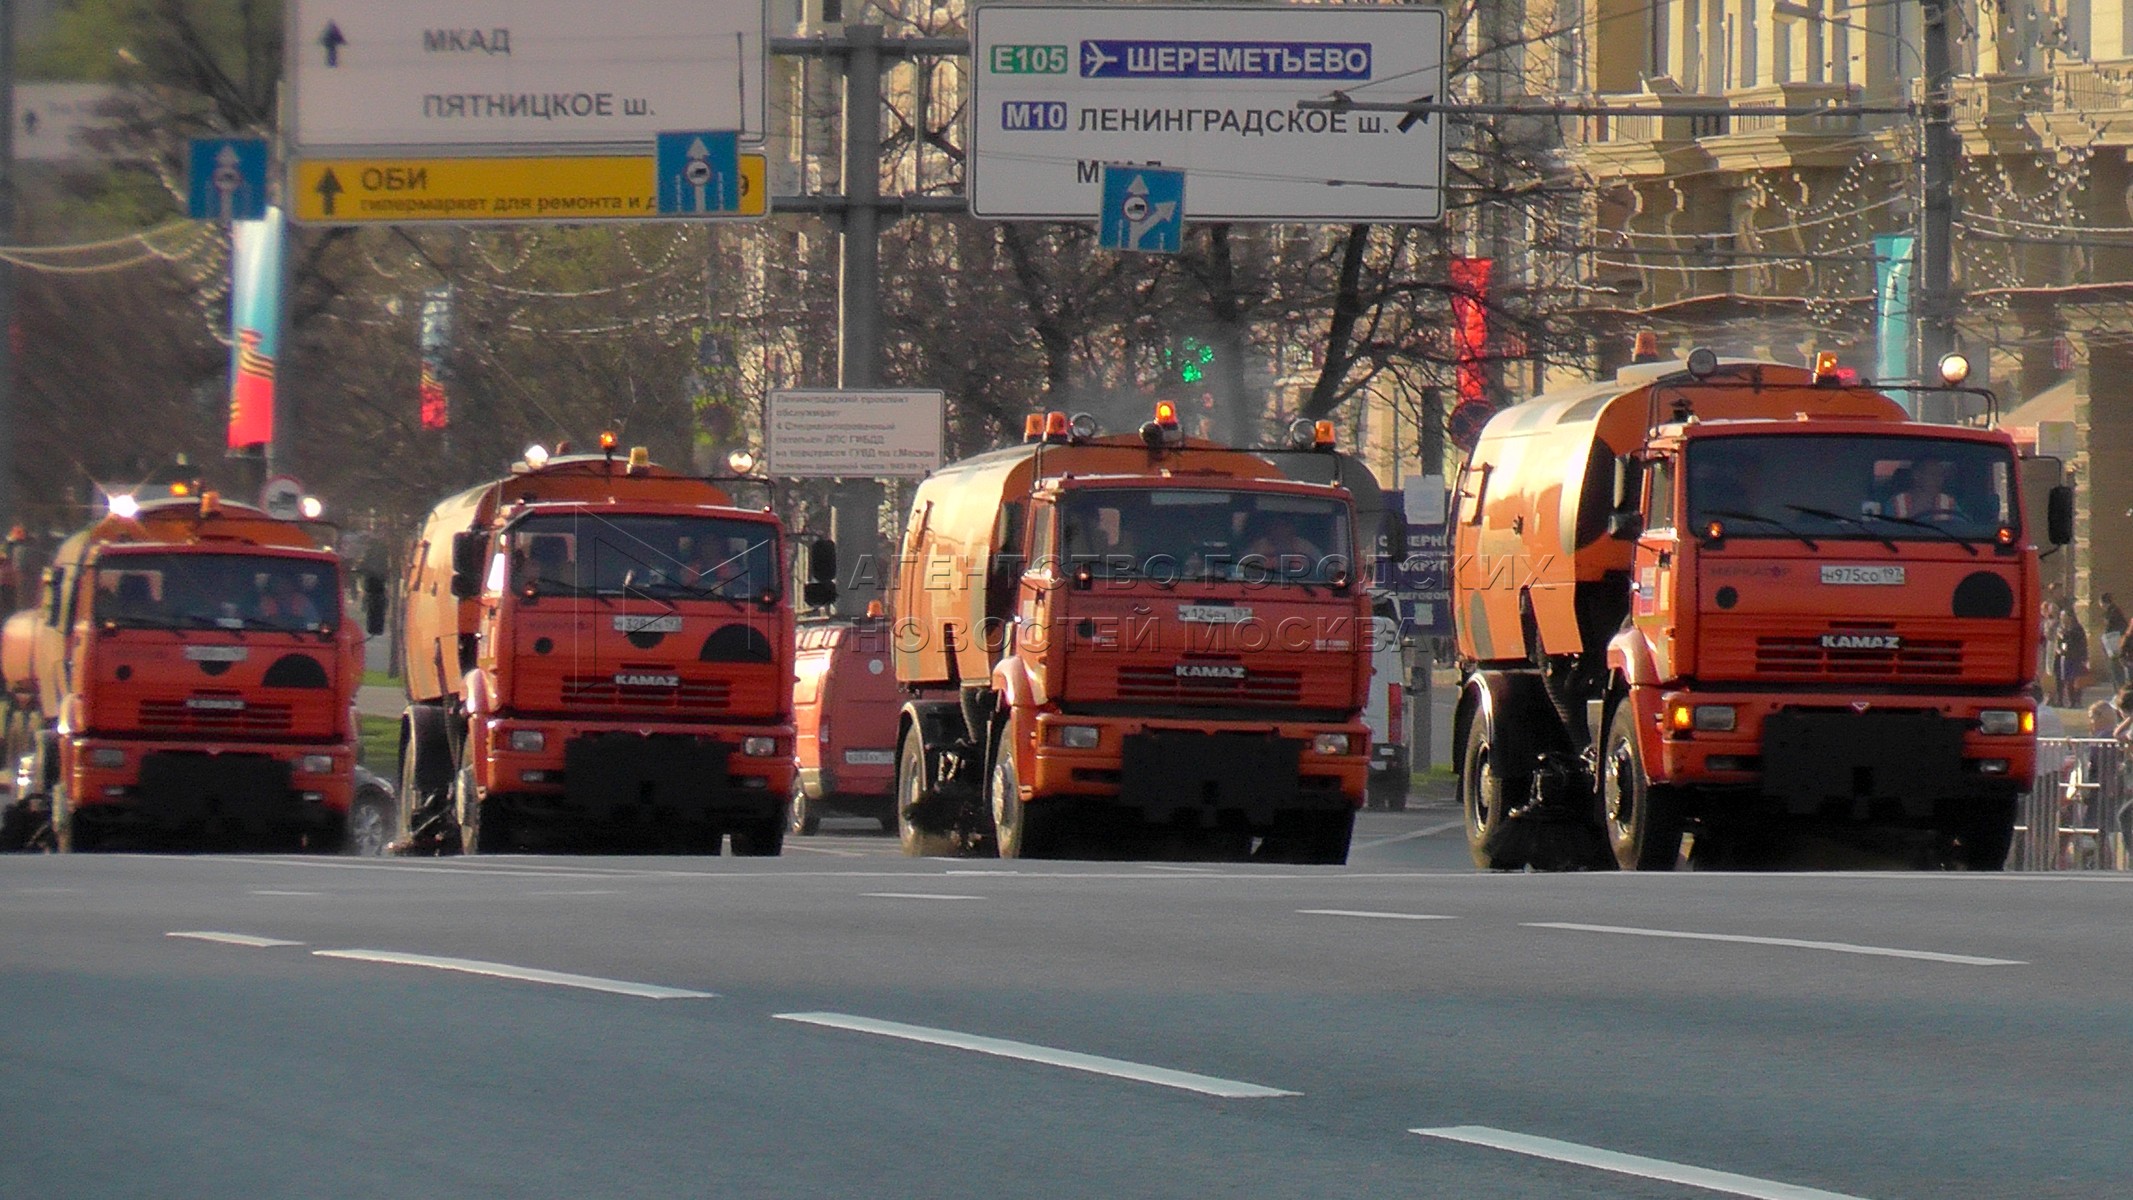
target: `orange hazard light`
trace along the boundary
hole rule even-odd
[[[1052,411],[1045,414],[1044,437],[1047,441],[1066,441],[1069,435],[1070,426],[1067,414],[1063,411]]]
[[[1331,420],[1318,420],[1314,426],[1313,435],[1314,446],[1320,450],[1331,449],[1335,443],[1335,425]]]
[[[612,451],[617,447],[619,440],[617,434],[612,431],[603,431],[599,434],[598,443],[602,451]]]
[[[1043,435],[1044,419],[1042,414],[1033,412],[1026,415],[1023,435],[1024,443],[1037,442]]]
[[[1161,400],[1156,403],[1154,413],[1154,419],[1157,424],[1167,428],[1175,428],[1180,424],[1175,403],[1168,400]]]

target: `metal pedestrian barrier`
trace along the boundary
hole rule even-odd
[[[2133,768],[2133,746],[2114,738],[2038,738],[2038,764],[2035,779],[2020,808],[2008,868],[2035,871],[2070,870],[2129,870],[2129,847],[2133,847]]]

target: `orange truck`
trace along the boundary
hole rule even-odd
[[[1718,863],[1758,858],[1773,832],[1800,822],[1932,831],[1941,864],[1996,870],[2009,851],[2017,799],[2033,776],[2040,595],[2036,519],[2056,546],[2071,538],[2071,493],[2053,492],[2042,515],[2025,511],[2013,443],[1997,430],[1915,422],[1898,402],[1818,354],[1814,368],[1726,360],[1700,349],[1683,361],[1637,363],[1609,380],[1513,406],[1490,419],[1455,483],[1453,617],[1465,675],[1454,714],[1455,757],[1470,849],[1478,866],[1672,868],[1692,832],[1697,854]],[[1966,373],[1950,362],[1943,371],[1952,387]]]
[[[640,447],[620,456],[605,434],[602,453],[549,455],[537,447],[508,475],[445,499],[430,512],[412,548],[404,584],[406,711],[402,721],[399,848],[491,852],[506,848],[668,847],[715,853],[727,834],[737,855],[778,855],[794,776],[792,705],[794,606],[785,586],[783,529],[769,509],[743,508],[718,484],[654,466]]]
[[[8,696],[7,756],[18,782],[0,827],[0,841],[16,849],[48,827],[59,851],[175,844],[191,847],[337,846],[345,834],[356,763],[355,698],[364,632],[343,614],[343,564],[314,524],[274,519],[263,511],[180,485],[175,494],[149,499],[117,494],[109,514],[63,542],[42,574],[35,605],[9,617],[0,639],[0,666]]]
[[[1344,863],[1365,788],[1368,734],[1361,715],[1370,672],[1370,603],[1359,561],[1355,504],[1347,488],[1291,478],[1267,455],[1185,438],[1167,401],[1138,435],[1098,436],[1093,420],[1053,412],[1033,421],[1027,442],[950,464],[914,490],[890,612],[895,678],[913,696],[899,714],[895,810],[904,851],[917,855],[994,847],[1002,857],[1048,857],[1086,845],[1106,854],[1142,845],[1150,833],[1188,840],[1197,852],[1295,862]],[[1303,425],[1303,445],[1331,453],[1331,424]]]
[[[788,834],[816,834],[825,811],[877,818],[888,833],[897,829],[890,801],[894,791],[898,713],[903,697],[889,664],[889,625],[876,602],[870,615],[854,618],[801,621],[798,632],[794,702],[798,770],[789,813]]]

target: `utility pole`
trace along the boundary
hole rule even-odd
[[[1922,0],[1924,93],[1921,181],[1923,195],[1919,243],[1917,309],[1918,369],[1923,380],[1936,380],[1940,358],[1956,349],[1955,315],[1957,304],[1953,274],[1953,228],[1957,213],[1957,166],[1960,148],[1952,123],[1953,70],[1948,0]],[[1921,395],[1921,416],[1927,421],[1949,423],[1959,418],[1953,394],[1927,391]]]
[[[15,490],[15,439],[20,424],[15,385],[15,360],[12,331],[15,317],[15,267],[0,261],[0,523],[11,523],[20,518],[20,510]],[[12,244],[16,229],[15,155],[14,151],[15,109],[14,96],[17,8],[16,0],[0,0],[0,239]]]
[[[845,77],[841,195],[775,196],[773,212],[819,212],[840,229],[838,389],[845,390],[879,388],[881,359],[879,237],[884,225],[912,211],[965,211],[962,197],[882,197],[880,190],[881,154],[881,75],[885,65],[905,57],[968,54],[967,38],[885,38],[879,25],[848,25],[839,37],[779,37],[768,40],[773,54],[841,59]],[[878,528],[886,492],[880,480],[846,479],[837,486],[832,498],[832,533],[840,550],[840,614],[856,615],[879,596],[887,581]]]

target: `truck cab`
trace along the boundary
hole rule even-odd
[[[191,846],[336,845],[344,831],[355,767],[353,697],[360,678],[361,627],[344,611],[341,561],[304,527],[209,494],[135,502],[65,542],[42,578],[38,607],[17,615],[6,628],[11,693],[35,692],[16,731],[19,791],[9,825],[16,836],[46,819],[61,850],[174,843]]]
[[[1036,442],[956,463],[927,479],[915,493],[895,599],[897,677],[908,687],[945,689],[955,700],[919,700],[906,707],[898,761],[900,831],[907,852],[928,854],[966,842],[992,842],[1005,857],[1057,855],[1076,843],[1115,850],[1154,835],[1193,842],[1201,852],[1305,862],[1343,862],[1365,786],[1367,731],[1360,717],[1369,676],[1369,599],[1360,577],[1354,501],[1344,487],[1292,480],[1264,456],[1182,438],[1160,415],[1137,437],[1076,436],[1062,414]]]
[[[2064,542],[2067,497],[2051,498],[2052,520],[2026,510],[2012,441],[1996,430],[1917,423],[1897,401],[1834,370],[1721,360],[1702,351],[1685,363],[1656,364],[1560,397],[1543,397],[1493,418],[1461,473],[1455,503],[1454,615],[1466,677],[1454,721],[1470,846],[1484,867],[1530,864],[1536,827],[1590,831],[1591,860],[1633,869],[1671,868],[1689,831],[1702,854],[1753,844],[1777,824],[1896,827],[1933,833],[1944,862],[1991,870],[2005,859],[2016,800],[2033,774],[2035,706],[2026,694],[2038,658],[2039,542]],[[1573,850],[1545,856],[1559,865],[1589,862]]]
[[[627,462],[611,455],[550,458],[438,505],[418,541],[407,582],[409,710],[403,723],[402,840],[453,836],[467,853],[523,845],[572,847],[611,844],[714,850],[729,832],[738,853],[777,853],[794,772],[791,714],[793,607],[785,586],[783,529],[769,511],[740,508],[712,484],[661,470],[637,451]]]

